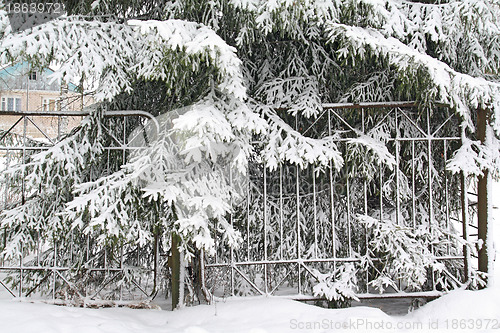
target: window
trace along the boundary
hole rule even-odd
[[[21,98],[13,97],[2,97],[1,102],[1,110],[4,111],[21,111]]]
[[[56,99],[49,98],[45,98],[44,100],[43,98],[43,111],[58,111],[61,109],[60,106],[60,101]]]
[[[37,72],[35,71],[30,71],[29,74],[29,80],[37,80]]]

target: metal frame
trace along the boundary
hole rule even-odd
[[[235,290],[235,279],[248,286],[252,294],[263,295],[282,295],[299,299],[315,299],[308,287],[308,281],[316,275],[311,271],[317,267],[333,270],[339,265],[361,260],[353,256],[352,225],[355,214],[367,214],[374,204],[368,202],[368,188],[378,182],[378,192],[384,193],[383,184],[389,173],[386,166],[380,165],[372,180],[364,179],[360,182],[349,175],[338,181],[339,173],[331,166],[318,178],[313,166],[303,170],[296,166],[280,164],[278,170],[272,174],[265,165],[251,167],[254,174],[250,175],[245,215],[241,216],[239,222],[234,222],[244,239],[242,246],[239,250],[230,249],[230,256],[221,241],[217,242],[217,257],[206,259],[206,287],[217,296],[241,295],[241,290]],[[452,152],[450,147],[461,140],[458,127],[453,135],[439,135],[445,128],[459,118],[452,113],[442,121],[437,128],[432,128],[430,120],[431,114],[430,110],[416,118],[417,107],[415,102],[394,102],[390,103],[351,103],[323,104],[323,112],[305,131],[295,128],[304,135],[323,125],[320,135],[327,136],[339,147],[347,147],[353,134],[366,134],[368,130],[367,112],[386,111],[378,124],[370,124],[371,128],[383,123],[390,124],[393,133],[386,141],[386,146],[395,156],[397,162],[392,175],[395,179],[393,199],[396,207],[387,207],[383,194],[378,197],[378,210],[381,220],[390,209],[397,224],[417,226],[421,217],[417,215],[417,206],[428,205],[427,225],[431,230],[437,225],[450,229],[453,220],[463,222],[462,212],[468,209],[463,206],[451,208],[451,199],[460,201],[460,190],[450,193],[450,173],[444,168]],[[323,237],[327,244],[318,242],[319,231],[317,206],[319,197],[327,196],[329,207],[321,212],[329,211],[330,237]],[[432,277],[431,289],[412,293],[395,290],[397,297],[437,297],[442,293],[435,289],[434,281],[438,277]],[[418,179],[419,184],[425,183],[425,188],[417,184],[416,153],[425,154],[428,162],[425,170],[419,170],[427,174],[426,180]],[[462,261],[466,271],[469,266],[468,254],[464,248],[464,254],[448,254],[435,257],[441,261]],[[394,297],[395,294],[376,295],[369,289],[367,275],[357,294],[359,298]],[[407,177],[410,187],[410,199],[401,198],[401,177]],[[408,136],[400,134],[399,125],[403,122],[419,135]],[[289,185],[285,192],[283,175],[285,168],[295,169],[295,178],[292,172],[287,172]],[[443,172],[445,180],[443,184],[434,183],[433,172]],[[303,212],[302,200],[312,200],[313,212]],[[346,133],[345,137],[333,137],[335,126],[342,126]],[[294,248],[283,248],[286,237],[297,240]],[[260,211],[250,217],[251,202],[261,202],[263,207],[252,207]],[[442,160],[433,160],[433,152],[443,146]],[[318,247],[332,249],[327,256],[318,257]],[[444,202],[444,213],[437,211],[435,204],[438,199]],[[410,162],[402,160],[402,148],[411,158]],[[308,178],[313,188],[305,188],[302,180]],[[342,114],[356,115],[354,124]],[[225,287],[225,276],[231,276],[230,288]],[[294,206],[295,212],[286,211],[284,201],[290,207]],[[273,249],[268,242],[279,235]],[[365,233],[366,252],[369,256],[368,237]],[[280,188],[274,192],[269,188],[274,185]],[[462,276],[452,277],[459,284]],[[409,166],[410,170],[403,170],[402,163]],[[295,183],[294,194],[290,189],[291,183]],[[407,209],[403,212],[402,205],[404,200]],[[323,232],[327,230],[324,222],[321,226]],[[261,230],[257,235],[250,230]],[[314,249],[307,254],[304,249]],[[286,108],[277,110],[286,113]],[[467,240],[467,231],[463,236]],[[443,188],[442,193],[435,193]],[[427,191],[426,197],[421,194]]]
[[[26,297],[36,295],[44,297],[49,294],[53,300],[60,298],[57,293],[64,288],[70,288],[80,299],[90,303],[94,300],[108,297],[105,291],[114,290],[114,297],[121,301],[131,298],[149,298],[156,295],[158,289],[157,278],[159,274],[158,263],[160,255],[158,243],[153,249],[154,255],[154,263],[146,262],[138,256],[141,249],[136,248],[137,253],[135,267],[151,277],[150,281],[138,281],[133,277],[129,279],[129,284],[117,286],[115,280],[130,273],[133,269],[125,265],[125,250],[123,246],[110,253],[110,249],[105,248],[94,255],[91,250],[91,240],[87,235],[85,264],[78,270],[83,274],[90,275],[103,275],[96,280],[101,281],[92,289],[89,285],[79,286],[69,280],[66,273],[73,270],[72,248],[70,252],[70,258],[62,258],[57,243],[52,243],[51,254],[52,258],[42,263],[41,258],[43,251],[39,245],[34,254],[23,251],[23,256],[19,258],[17,263],[0,258],[0,285],[14,297]],[[61,132],[63,117],[84,117],[89,115],[91,111],[1,111],[0,116],[15,116],[19,118],[11,127],[0,136],[0,151],[6,157],[7,167],[9,167],[9,153],[13,151],[20,153],[21,160],[25,160],[29,151],[33,152],[47,150],[65,134]],[[102,116],[121,119],[123,123],[123,138],[117,138],[110,133],[114,146],[105,147],[108,152],[121,150],[124,164],[128,151],[141,148],[129,146],[127,142],[127,118],[138,116],[150,121],[158,132],[160,127],[157,121],[150,113],[139,110],[119,110],[117,111],[105,111]],[[42,125],[37,124],[37,120],[49,117],[57,119],[57,137],[51,137],[44,131]],[[31,144],[37,142],[27,136],[27,124],[32,124],[40,133],[46,142],[35,146]],[[24,283],[27,273],[38,274],[39,282],[27,289]],[[4,280],[6,274],[17,281],[17,290],[12,290]],[[17,143],[1,144],[9,135],[17,139]],[[22,123],[22,135],[14,134],[14,128]],[[5,206],[8,202],[8,190],[6,186],[4,201]],[[130,291],[128,295],[123,295],[126,289]],[[128,247],[127,251],[135,251]],[[118,289],[118,297],[115,296]]]
[[[308,293],[314,268],[335,269],[346,263],[360,261],[354,256],[352,223],[356,214],[368,214],[375,205],[369,193],[377,183],[379,193],[384,193],[383,183],[389,175],[395,179],[395,193],[399,193],[402,185],[400,176],[407,177],[410,184],[410,199],[393,194],[394,207],[388,207],[383,194],[376,198],[380,218],[393,211],[397,222],[416,226],[420,224],[416,206],[428,204],[428,228],[439,224],[449,228],[454,220],[463,223],[464,240],[471,236],[467,229],[470,212],[466,194],[462,196],[458,209],[450,204],[456,193],[450,193],[451,175],[443,169],[445,184],[435,184],[432,175],[436,166],[444,164],[451,155],[451,146],[460,140],[460,133],[449,136],[438,135],[456,116],[451,114],[436,128],[431,128],[429,109],[421,119],[415,119],[415,102],[397,102],[393,103],[323,104],[323,113],[305,129],[294,128],[302,134],[314,137],[325,136],[346,151],[351,139],[360,133],[365,134],[376,125],[383,123],[395,129],[386,141],[386,146],[395,156],[397,165],[408,163],[409,171],[396,169],[391,173],[385,165],[376,166],[377,173],[370,179],[356,179],[334,169],[332,164],[319,175],[314,167],[301,170],[298,166],[280,164],[278,170],[271,172],[263,165],[252,167],[249,176],[248,192],[243,215],[232,212],[229,221],[242,233],[244,240],[241,249],[226,249],[220,235],[215,234],[216,256],[209,258],[202,257],[202,288],[216,295],[237,295],[240,283],[246,283],[253,293],[264,295],[281,295],[303,299],[315,299]],[[118,254],[113,262],[108,257],[110,253],[102,251],[103,266],[94,266],[90,249],[91,240],[87,238],[87,274],[105,274],[102,283],[95,289],[82,291],[66,278],[65,274],[71,267],[59,265],[57,243],[53,247],[53,259],[50,265],[40,265],[40,261],[28,266],[25,261],[28,254],[17,263],[0,262],[0,272],[17,272],[19,279],[18,290],[11,290],[0,277],[0,284],[14,296],[30,296],[51,278],[51,298],[57,298],[57,289],[64,284],[81,296],[99,297],[100,292],[115,281],[121,275],[125,274],[124,248],[116,249]],[[50,138],[36,122],[35,117],[58,117],[59,123],[64,116],[87,116],[88,112],[31,112],[4,112],[0,115],[20,116],[18,120],[7,132],[22,122],[23,132],[18,145],[0,145],[0,152],[21,151],[23,160],[29,150],[43,150],[49,147],[34,147],[27,144],[26,126],[32,122],[51,144],[57,139]],[[143,263],[143,268],[151,273],[153,283],[131,280],[131,285],[146,297],[156,294],[158,274],[159,246],[154,244],[154,262]],[[376,295],[369,291],[366,276],[358,298],[401,297],[435,297],[441,293],[433,288],[419,292]],[[146,112],[138,111],[107,111],[104,116],[123,118],[124,129],[128,116],[141,116],[153,121],[154,127],[160,128],[153,116]],[[23,276],[29,270],[46,274],[38,284],[29,290],[23,287]],[[108,151],[122,150],[124,162],[128,150],[138,148],[128,146],[125,131],[123,138],[113,137],[114,146],[107,147]],[[418,153],[427,155],[427,180],[417,179],[416,157]],[[464,255],[447,255],[437,258],[444,261],[463,261],[467,277],[470,255],[464,247]],[[375,110],[386,110],[379,124],[369,124],[367,114]],[[406,136],[399,132],[398,123],[408,123],[418,135]],[[442,194],[445,204],[444,213],[436,212],[435,199]],[[443,146],[442,161],[433,161],[432,151]],[[303,200],[312,200],[312,212],[304,212]],[[416,182],[424,183],[429,194],[426,198]],[[354,123],[345,117],[343,113],[356,115]],[[251,232],[259,227],[261,232],[258,240]],[[410,162],[402,160],[402,151],[411,157]],[[297,241],[293,249],[287,245],[294,237]],[[445,187],[441,194],[435,192],[439,186]],[[334,136],[342,128],[345,135]],[[465,192],[467,185],[461,187],[461,195]],[[365,233],[362,238],[368,244],[368,237]],[[259,211],[259,218],[250,215]],[[365,254],[370,255],[370,249],[366,247]],[[251,200],[261,203],[255,207]],[[58,138],[62,134],[58,125]],[[136,263],[140,264],[139,251]],[[121,288],[119,298],[124,298]],[[5,132],[0,142],[7,136]],[[411,216],[403,216],[403,211]]]

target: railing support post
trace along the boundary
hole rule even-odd
[[[461,195],[462,217],[462,228],[463,236],[462,234],[463,240],[467,242],[468,238],[468,223],[469,225],[468,216],[468,211],[469,203],[467,199],[467,192],[466,177],[462,171],[460,178],[461,178]],[[464,283],[468,282],[470,277],[469,274],[470,270],[469,266],[470,264],[469,249],[467,244],[463,244],[464,268]]]
[[[178,247],[180,243],[180,237],[176,234],[172,232],[171,255],[171,277],[172,299],[172,310],[174,310],[179,306],[180,302],[180,289],[181,285],[180,276],[180,253]]]
[[[483,170],[483,175],[478,177],[477,192],[477,216],[478,238],[482,241],[482,245],[479,250],[478,259],[478,268],[480,272],[488,273],[488,241],[489,243],[488,234],[488,170]],[[484,109],[480,108],[477,113],[477,136],[483,145],[486,140],[486,130],[488,119],[488,111]]]
[[[478,239],[482,241],[482,245],[479,250],[478,257],[478,268],[480,272],[488,273],[488,240],[488,174],[488,170],[483,170],[483,175],[478,177],[478,205],[477,207],[478,211],[477,215],[478,223]],[[488,113],[487,110],[480,108],[477,114],[477,135],[482,144],[484,144],[486,140],[486,133]]]

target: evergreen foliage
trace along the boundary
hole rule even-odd
[[[442,186],[458,191],[458,176],[449,177],[427,165],[442,159],[440,149],[411,158],[409,150],[401,150],[401,163],[397,163],[389,137],[419,134],[411,120],[397,124],[381,123],[386,115],[373,111],[362,122],[356,114],[347,112],[341,115],[354,128],[329,127],[322,104],[340,102],[383,102],[415,99],[420,105],[416,121],[427,119],[435,129],[450,116],[444,103],[460,116],[462,146],[444,148],[449,159],[439,166],[454,173],[479,176],[486,168],[497,177],[500,171],[500,79],[500,4],[497,0],[435,1],[366,0],[279,1],[247,0],[102,1],[67,2],[69,15],[16,34],[10,33],[6,11],[0,9],[0,65],[25,59],[40,67],[58,64],[53,80],[68,81],[78,77],[102,104],[74,133],[47,150],[4,172],[4,176],[17,179],[26,174],[26,201],[1,213],[1,228],[9,237],[3,253],[11,258],[21,253],[21,246],[35,249],[39,238],[52,242],[58,238],[62,243],[71,230],[93,238],[97,246],[146,245],[158,234],[164,235],[162,245],[168,249],[172,232],[181,237],[181,249],[188,261],[199,249],[214,255],[219,237],[235,249],[242,241],[236,216],[247,216],[252,234],[262,233],[262,216],[271,216],[270,258],[296,247],[297,239],[303,236],[303,244],[311,244],[310,224],[321,230],[317,243],[351,244],[333,249],[334,255],[361,258],[368,252],[367,236],[378,258],[386,264],[381,270],[365,256],[365,266],[341,266],[322,274],[317,269],[311,290],[332,300],[351,298],[360,270],[379,272],[369,277],[371,284],[381,288],[402,279],[411,290],[427,284],[429,270],[442,274],[447,269],[432,260],[444,243],[458,250],[463,244],[447,231],[434,233],[411,224],[412,213],[422,226],[433,221],[427,207],[419,206],[417,211],[411,206],[408,170],[416,164],[419,198],[443,205],[444,196],[430,194]],[[141,149],[124,160],[107,154],[105,128],[115,135],[122,134],[120,125],[102,117],[102,110],[143,109],[159,117],[160,131],[144,138]],[[310,193],[313,184],[327,194],[329,177],[344,187],[331,196],[323,195],[313,202],[302,200],[299,213],[292,198],[280,203],[271,197],[269,211],[263,212],[262,181],[277,184],[277,171],[285,181],[285,195],[293,194],[296,177],[302,178],[301,193]],[[330,202],[346,200],[343,191],[360,195],[353,205],[363,212],[363,223],[331,231],[328,224],[334,214],[340,222],[351,223],[352,216],[338,205],[330,211]],[[479,107],[491,110],[486,144],[477,142],[474,131],[475,112]],[[248,205],[240,203],[243,197],[234,187],[234,176],[248,174]],[[331,256],[330,250],[321,246],[296,249],[309,258]],[[287,225],[283,238],[276,223],[280,213],[288,220],[300,221],[298,231]],[[266,242],[253,237],[247,260],[256,260]],[[396,226],[394,190],[402,202],[403,226]],[[133,120],[128,127],[148,132],[152,125]],[[361,194],[365,185],[369,204],[361,208]],[[441,285],[444,289],[456,286],[448,277]],[[384,202],[385,214],[372,200]],[[435,219],[445,216],[438,208]],[[434,187],[425,182],[434,179]]]

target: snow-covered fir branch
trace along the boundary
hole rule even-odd
[[[183,59],[177,59],[178,54],[184,52],[191,57],[188,61],[191,70],[196,70],[205,61],[212,62],[220,72],[217,81],[217,86],[222,92],[233,95],[239,99],[244,99],[246,94],[236,50],[228,45],[209,28],[200,24],[178,20],[156,21],[131,21],[127,24],[86,20],[79,17],[69,17],[48,22],[16,34],[9,34],[0,41],[0,63],[5,64],[25,58],[42,67],[57,63],[59,67],[51,76],[52,80],[70,82],[76,77],[83,77],[97,81],[96,96],[98,100],[111,99],[122,91],[131,92],[131,83],[136,77],[148,79],[164,79],[172,85],[184,74],[176,69],[175,65],[182,64]],[[172,61],[175,67],[165,66]]]
[[[233,176],[246,170],[246,147],[238,147],[238,141],[234,139],[236,133],[245,134],[233,129],[224,112],[221,101],[208,96],[206,99],[189,107],[172,112],[159,118],[161,129],[157,136],[150,138],[151,144],[138,151],[121,169],[108,176],[104,176],[94,181],[78,184],[75,191],[75,198],[67,204],[67,213],[74,226],[83,228],[85,233],[97,232],[105,242],[109,237],[117,237],[126,242],[134,242],[143,245],[151,239],[152,226],[157,225],[171,233],[174,229],[183,240],[183,246],[186,256],[191,255],[189,245],[193,244],[198,248],[213,254],[214,248],[212,233],[215,227],[213,221],[217,220],[224,231],[224,237],[230,246],[238,246],[239,235],[224,218],[232,209],[229,204],[231,197],[240,195],[233,188],[228,171],[232,169]],[[141,214],[146,209],[154,212],[153,220],[143,218]]]

